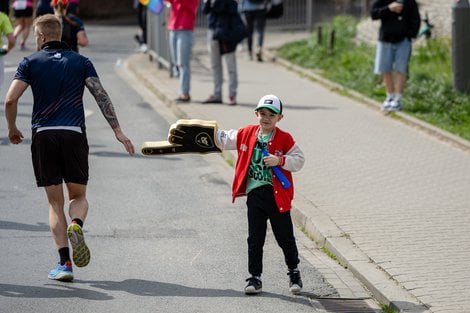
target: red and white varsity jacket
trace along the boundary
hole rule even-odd
[[[268,153],[281,157],[281,163],[279,167],[291,184],[290,188],[283,188],[273,172],[272,172],[275,201],[280,212],[285,212],[291,210],[291,204],[294,194],[294,186],[291,172],[297,171],[301,169],[305,161],[304,155],[290,134],[276,127],[268,143]],[[248,170],[257,138],[258,131],[260,127],[259,125],[250,125],[236,130],[219,130],[217,134],[218,143],[220,148],[226,150],[237,150],[238,156],[232,188],[232,202],[237,197],[246,195],[247,175]]]

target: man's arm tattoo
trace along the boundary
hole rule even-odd
[[[119,127],[119,123],[111,100],[101,84],[99,78],[95,77],[90,77],[85,80],[86,86],[94,97],[104,117],[105,117],[112,129]]]

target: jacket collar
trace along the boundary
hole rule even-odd
[[[50,41],[45,43],[41,46],[42,51],[43,50],[59,50],[70,49],[70,48],[65,42],[59,41]]]

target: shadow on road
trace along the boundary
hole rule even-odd
[[[190,287],[182,285],[162,282],[136,279],[129,279],[121,281],[88,281],[76,280],[75,283],[90,284],[91,287],[98,288],[110,291],[124,291],[139,296],[168,297],[247,297],[244,292],[231,289],[220,289],[202,288]],[[308,297],[294,296],[289,296],[267,292],[263,292],[259,297],[276,298],[285,301],[311,306],[310,301]]]
[[[31,231],[38,232],[45,231],[49,232],[50,230],[49,226],[45,223],[39,223],[39,222],[35,225],[31,224],[27,224],[0,220],[0,229],[16,230],[27,231]]]
[[[111,300],[115,298],[105,293],[88,289],[74,287],[69,283],[65,284],[46,284],[46,286],[54,286],[52,287],[26,286],[22,285],[4,284],[0,284],[0,296],[19,298],[77,298],[89,300]]]

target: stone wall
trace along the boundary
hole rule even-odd
[[[444,37],[450,37],[451,33],[452,7],[454,2],[446,0],[424,0],[422,1],[418,1],[420,13],[423,20],[425,17],[425,13],[427,12],[431,23],[434,24],[433,32],[433,36]],[[380,21],[372,21],[370,17],[359,24],[357,36],[358,40],[370,43],[375,43],[378,37],[378,30],[380,25]]]

